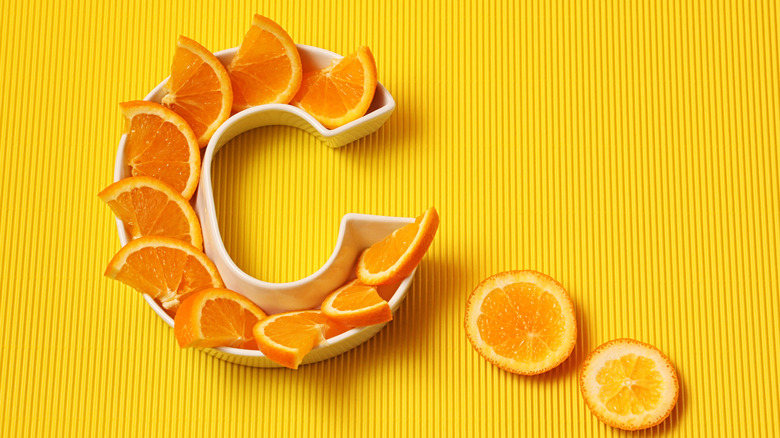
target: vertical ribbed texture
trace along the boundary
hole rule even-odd
[[[672,436],[770,436],[780,428],[778,256],[780,252],[780,112],[778,3],[774,1],[568,1],[449,5],[420,1],[186,2],[21,2],[5,0],[0,25],[0,127],[0,435],[5,436],[553,436],[624,436],[592,418],[579,395],[576,377],[583,358],[601,342],[629,336],[659,346],[676,364],[682,383],[679,403],[669,419],[651,432]],[[349,212],[414,216],[433,204],[440,210],[441,228],[396,319],[369,342],[336,358],[293,371],[245,368],[176,346],[172,332],[130,288],[100,276],[119,245],[112,214],[95,195],[110,182],[121,125],[117,102],[141,98],[167,75],[177,34],[189,35],[214,51],[238,45],[256,11],[277,20],[296,41],[346,54],[365,43],[377,59],[379,78],[399,102],[397,111],[379,132],[336,151],[326,148],[306,133],[285,127],[267,127],[237,137],[217,157],[214,170],[218,215],[227,247],[240,267],[267,281],[292,281],[316,271],[332,252],[341,216]],[[561,281],[575,301],[580,332],[573,356],[554,371],[530,379],[505,373],[477,357],[461,329],[466,297],[481,279],[504,269],[538,269]]]

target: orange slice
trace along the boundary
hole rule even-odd
[[[205,147],[216,130],[229,117],[233,101],[233,94],[229,77],[226,69],[216,57],[204,47],[190,38],[179,36],[171,68],[171,74],[164,87],[168,94],[162,98],[162,104],[171,109],[184,118],[193,130],[200,146]]]
[[[357,278],[366,285],[379,285],[397,283],[410,275],[419,263],[432,242],[439,224],[439,217],[436,209],[432,207],[413,222],[396,230],[382,241],[376,243],[362,253],[358,261],[357,270]]]
[[[181,348],[193,347],[204,348],[223,346],[252,349],[256,349],[256,344],[252,330],[255,324],[267,316],[260,308],[244,296],[230,290],[218,288],[212,288],[193,293],[180,305],[174,320],[174,330],[177,341]]]
[[[181,195],[159,180],[149,177],[140,176],[126,178],[112,184],[102,191],[98,195],[114,212],[119,219],[123,221],[133,239],[143,236],[151,235],[173,237],[187,242],[202,250],[202,236],[199,221],[191,205]]]
[[[572,353],[576,340],[576,323],[573,305],[569,295],[560,284],[550,277],[535,271],[510,271],[494,275],[481,282],[475,289],[468,300],[465,321],[466,334],[476,351],[484,358],[498,367],[517,374],[528,375],[540,374],[559,365]]]
[[[132,176],[149,176],[162,181],[178,192],[186,199],[190,199],[198,184],[201,163],[199,147],[193,131],[183,118],[171,110],[157,103],[142,101],[120,103],[120,108],[128,123],[125,154],[127,164],[131,167]]]
[[[359,327],[383,323],[391,321],[393,317],[389,304],[381,298],[374,287],[362,284],[357,279],[333,292],[326,297],[321,306],[322,313],[330,319],[344,325]]]
[[[289,103],[300,87],[302,76],[302,66],[300,56],[295,44],[287,32],[275,22],[256,13],[253,19],[252,24],[235,56],[228,66],[229,73],[234,93],[233,111],[237,112],[257,105],[273,103]]]
[[[271,360],[289,368],[297,369],[306,354],[324,340],[329,326],[327,318],[319,311],[311,310],[283,313],[269,316],[256,324],[253,331],[259,350]]]
[[[118,252],[109,263],[104,275],[108,277],[122,282],[141,292],[149,295],[160,302],[165,309],[175,310],[179,304],[188,294],[209,288],[224,286],[216,266],[198,249],[180,240],[167,237],[147,236],[131,241]]]
[[[654,346],[631,339],[618,339],[605,343],[597,348],[586,358],[580,373],[580,389],[587,406],[598,419],[610,426],[626,430],[639,430],[657,425],[669,416],[677,401],[679,389],[677,374],[669,358]]]
[[[335,60],[326,68],[319,70],[304,72],[300,88],[291,103],[312,115],[328,129],[334,129],[362,117],[367,111],[373,99],[377,83],[376,65],[372,53],[368,47],[362,46],[354,53],[339,60]]]

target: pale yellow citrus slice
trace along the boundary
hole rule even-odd
[[[625,430],[636,430],[648,428],[658,424],[668,417],[676,403],[679,390],[677,374],[670,360],[654,346],[631,339],[616,339],[599,346],[586,358],[580,373],[580,389],[587,406],[597,418],[608,425]]]

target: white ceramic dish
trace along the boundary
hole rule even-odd
[[[387,90],[379,83],[374,98],[366,116],[333,130],[328,130],[307,113],[290,105],[275,104],[258,106],[235,114],[218,129],[208,145],[204,156],[199,188],[194,205],[201,222],[205,252],[218,268],[227,288],[240,292],[255,302],[269,313],[274,313],[318,307],[326,295],[351,278],[357,258],[361,251],[403,225],[413,222],[413,218],[377,216],[351,213],[344,216],[341,222],[336,247],[325,265],[308,277],[291,283],[269,283],[252,277],[240,270],[227,253],[217,223],[211,180],[211,166],[213,157],[229,140],[243,132],[259,127],[273,125],[285,125],[297,127],[311,133],[330,147],[340,147],[377,130],[387,119],[395,108],[395,102]],[[382,328],[385,324],[352,329],[327,341],[310,352],[304,359],[303,364],[320,361],[340,354],[366,341]],[[217,357],[238,364],[261,367],[278,367],[258,351],[221,347],[204,350]],[[310,46],[297,45],[305,68],[322,68],[340,55]],[[130,169],[125,164],[124,154],[126,138],[123,134],[119,144],[114,175],[115,182],[130,175]],[[411,285],[416,270],[396,287],[389,302],[392,312],[396,311]],[[144,295],[145,300],[168,325],[173,326],[173,320],[149,295]],[[158,102],[163,98],[166,79],[151,91],[143,100]],[[237,47],[214,54],[226,65],[234,55]],[[130,240],[122,222],[117,220],[120,241],[123,246]]]

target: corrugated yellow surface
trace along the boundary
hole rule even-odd
[[[0,434],[4,436],[623,436],[591,417],[578,392],[576,374],[585,355],[602,342],[625,335],[657,345],[674,361],[682,382],[679,404],[667,421],[647,434],[675,436],[770,436],[780,429],[779,357],[780,137],[779,8],[776,1],[575,1],[442,4],[416,1],[309,2],[63,1],[32,3],[3,0],[0,21],[0,123]],[[243,269],[268,281],[289,281],[314,272],[331,254],[340,217],[348,212],[414,216],[433,204],[441,211],[441,228],[395,321],[366,344],[336,358],[295,371],[245,368],[176,347],[172,332],[132,290],[101,275],[119,245],[112,213],[95,195],[109,183],[122,124],[116,103],[140,98],[167,75],[177,34],[189,35],[214,51],[238,45],[255,11],[274,18],[299,42],[347,54],[363,43],[375,52],[380,80],[396,98],[399,108],[380,131],[340,150],[328,149],[308,135],[290,128],[266,128],[242,135],[225,148],[215,163],[217,203],[228,248]],[[500,270],[538,268],[564,283],[576,304],[580,335],[572,357],[556,370],[533,379],[507,374],[477,357],[461,329],[467,295],[481,279]]]

